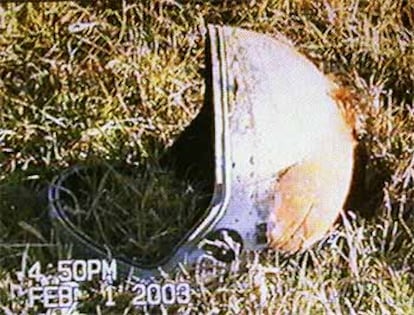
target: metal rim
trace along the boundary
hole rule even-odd
[[[155,263],[150,264],[138,263],[123,257],[116,257],[121,269],[128,272],[132,267],[138,275],[144,277],[150,277],[160,275],[160,269],[169,272],[185,259],[186,255],[198,250],[197,245],[214,227],[224,215],[230,199],[230,184],[231,160],[229,150],[229,129],[227,117],[228,113],[228,88],[227,67],[225,55],[226,51],[222,27],[214,25],[208,25],[207,42],[206,49],[209,54],[212,68],[212,79],[211,86],[213,94],[214,116],[214,143],[215,177],[214,190],[210,204],[202,218],[194,225],[169,253]],[[56,227],[73,241],[87,249],[94,256],[116,258],[109,248],[104,248],[75,226],[70,220],[65,212],[61,197],[61,192],[65,191],[64,184],[67,179],[74,175],[87,169],[87,167],[75,166],[64,172],[53,180],[48,191],[48,199],[51,217]]]

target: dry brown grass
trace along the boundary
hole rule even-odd
[[[221,277],[215,273],[211,282],[198,276],[195,270],[176,275],[192,282],[192,303],[187,306],[169,308],[170,314],[408,314],[413,312],[413,244],[414,119],[413,96],[414,66],[413,3],[404,0],[364,1],[349,0],[313,1],[263,0],[259,1],[141,1],[136,3],[103,1],[90,5],[84,2],[7,3],[0,6],[0,267],[0,310],[9,315],[9,290],[10,278],[23,260],[30,264],[36,260],[53,261],[68,254],[56,248],[54,232],[47,223],[47,207],[40,196],[48,182],[68,166],[79,163],[92,164],[98,161],[125,161],[132,165],[145,165],[163,151],[195,116],[203,101],[203,33],[206,23],[229,24],[271,34],[282,32],[326,73],[330,73],[361,98],[357,111],[356,133],[366,149],[365,178],[361,186],[362,196],[357,208],[352,209],[357,214],[344,219],[329,238],[305,254],[286,257],[279,253],[265,252],[255,257],[243,257],[247,269]],[[99,297],[83,302],[78,311],[90,314],[143,314],[143,310],[128,306],[128,295],[118,294],[116,309],[99,306]],[[374,214],[374,218],[364,219],[358,214],[363,211]],[[27,243],[35,244],[25,249],[17,245]],[[91,23],[83,27],[79,22]]]

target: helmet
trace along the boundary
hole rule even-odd
[[[136,276],[143,278],[158,276],[162,270],[171,271],[181,263],[194,263],[202,257],[213,257],[219,261],[230,262],[236,258],[242,249],[257,250],[269,246],[275,249],[293,252],[309,247],[326,233],[335,221],[344,204],[351,184],[355,143],[352,134],[352,127],[347,122],[333,94],[336,86],[307,59],[296,51],[286,39],[279,35],[274,37],[228,26],[208,25],[206,46],[206,93],[205,104],[200,114],[171,149],[170,156],[180,156],[181,167],[194,166],[194,174],[206,173],[212,178],[214,190],[210,203],[203,216],[165,258],[152,265],[141,265],[126,258],[118,260],[119,267],[127,272],[132,266]],[[63,231],[88,251],[89,255],[106,256],[111,254],[73,225],[61,202],[64,184],[79,168],[75,167],[55,179],[49,190],[50,214]],[[209,133],[209,140],[200,140],[200,130]],[[205,145],[205,150],[195,151],[195,147]]]

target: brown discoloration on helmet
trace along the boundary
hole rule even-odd
[[[358,104],[360,101],[357,96],[353,91],[348,88],[344,87],[334,87],[331,92],[331,96],[335,101],[343,117],[346,124],[352,131],[354,137],[356,137],[355,131],[356,125],[356,120]]]
[[[326,141],[316,150],[314,155],[282,171],[274,188],[274,210],[269,217],[269,226],[267,235],[269,246],[275,249],[290,252],[294,252],[307,248],[323,237],[333,225],[344,206],[352,184],[355,161],[354,155],[356,146],[355,133],[355,111],[352,107],[356,99],[348,89],[334,87],[331,96],[337,105],[337,109],[332,120],[331,134],[326,135]]]

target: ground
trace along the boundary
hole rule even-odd
[[[414,4],[410,0],[360,1],[353,0],[207,1],[96,1],[92,5],[88,2],[2,3],[0,7],[0,314],[25,314],[26,305],[11,305],[10,284],[16,281],[15,271],[28,268],[38,261],[44,263],[66,257],[71,253],[58,243],[55,230],[50,224],[45,197],[48,183],[70,165],[113,164],[123,163],[131,166],[158,170],[157,160],[197,114],[203,103],[204,91],[204,34],[207,23],[233,25],[269,34],[283,33],[323,71],[358,96],[354,109],[356,113],[356,134],[364,155],[361,171],[364,175],[358,187],[359,192],[329,236],[309,251],[289,256],[273,251],[249,254],[241,258],[241,269],[222,276],[217,272],[209,278],[201,277],[198,270],[184,270],[165,282],[188,281],[191,285],[191,303],[187,305],[162,307],[148,313],[190,314],[408,314],[414,312],[414,245],[413,241],[414,121],[413,93],[414,71]],[[166,205],[178,210],[183,220],[189,217],[184,212],[199,199],[190,182],[179,188],[165,172],[155,179],[143,171],[149,184],[140,187],[144,190],[129,189],[127,193],[137,193],[141,201],[135,211]],[[105,307],[99,293],[79,304],[78,312],[89,314],[142,314],[146,310],[130,306],[131,294],[115,293],[116,307]],[[175,233],[173,226],[181,223],[179,216],[151,212],[142,219],[167,224],[156,235]],[[154,233],[150,228],[146,235],[136,236],[138,247],[144,245]],[[187,196],[178,200],[168,193],[173,186]],[[151,185],[165,188],[154,193]],[[32,308],[28,314],[38,314],[40,309]]]

